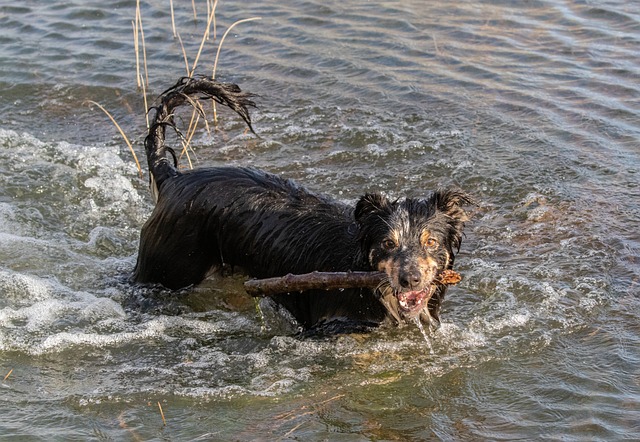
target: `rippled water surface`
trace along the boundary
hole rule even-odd
[[[197,132],[191,157],[198,164],[251,164],[301,181],[311,188],[350,202],[366,191],[382,191],[392,197],[424,195],[435,187],[456,184],[478,200],[456,264],[464,281],[448,292],[441,329],[425,337],[416,326],[328,338],[298,339],[285,319],[265,307],[261,315],[243,291],[241,276],[206,281],[201,287],[178,294],[133,287],[126,281],[135,263],[139,230],[153,207],[145,175],[140,177],[127,147],[107,116],[86,100],[97,101],[113,114],[142,158],[145,105],[137,85],[133,37],[134,1],[26,1],[0,7],[0,434],[22,440],[216,440],[640,440],[640,262],[640,8],[635,1],[391,1],[219,2],[213,37],[203,47],[197,72],[210,75],[221,34],[236,20],[259,16],[261,20],[237,24],[224,40],[216,76],[259,95],[253,117],[260,138],[246,134],[238,119],[221,110],[215,132]],[[180,41],[173,36],[169,1],[141,2],[150,98],[158,94],[186,72]],[[191,64],[200,46],[207,15],[206,1],[197,1],[195,22],[191,2],[174,1],[176,28]]]

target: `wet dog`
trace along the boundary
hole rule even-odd
[[[379,194],[365,194],[352,206],[310,191],[288,179],[249,167],[218,167],[178,171],[174,152],[165,145],[165,129],[173,124],[173,111],[178,106],[201,99],[212,99],[233,109],[253,131],[247,107],[254,105],[251,95],[242,92],[237,86],[200,78],[185,78],[161,95],[145,145],[152,183],[157,195],[156,207],[142,229],[134,280],[141,283],[159,283],[173,290],[199,283],[211,272],[225,265],[240,267],[250,276],[261,278],[319,271],[382,271],[388,276],[378,289],[353,289],[327,292],[323,290],[271,296],[275,302],[289,311],[302,327],[309,329],[336,323],[349,323],[367,327],[387,322],[401,324],[408,319],[419,318],[425,322],[437,325],[446,287],[437,283],[438,273],[453,267],[455,254],[459,249],[466,215],[462,207],[470,201],[459,189],[437,190],[424,199],[391,200]]]

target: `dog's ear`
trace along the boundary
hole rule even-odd
[[[438,189],[432,196],[432,201],[435,203],[437,211],[444,214],[448,218],[448,223],[451,229],[449,232],[449,239],[452,250],[460,248],[463,231],[464,223],[470,219],[462,206],[470,204],[474,204],[473,200],[466,194],[460,190],[456,189]]]
[[[380,194],[374,193],[376,194],[366,194],[362,196],[356,205],[354,215],[355,219],[359,222],[369,215],[376,213],[388,213],[391,209],[391,202],[385,197]]]
[[[433,199],[436,205],[438,211],[442,212],[453,219],[460,222],[465,222],[469,220],[469,217],[461,206],[475,204],[469,195],[457,189],[437,189],[433,195]]]

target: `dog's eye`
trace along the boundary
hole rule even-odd
[[[436,248],[438,245],[438,241],[434,238],[428,238],[425,245],[428,248]]]
[[[382,247],[386,250],[392,250],[396,248],[396,244],[393,240],[389,239],[387,239],[382,242]]]

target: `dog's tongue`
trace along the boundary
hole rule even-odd
[[[427,298],[428,292],[427,290],[423,290],[419,291],[415,291],[403,292],[397,294],[398,302],[405,315],[411,317],[419,314],[421,310],[423,305],[423,301]]]

